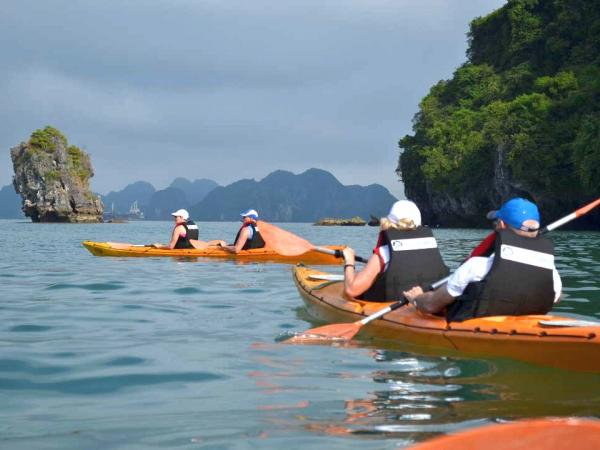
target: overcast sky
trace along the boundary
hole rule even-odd
[[[94,190],[103,194],[142,179],[162,189],[176,177],[211,178],[223,185],[243,178],[260,179],[277,168],[298,173],[312,166],[329,170],[344,184],[382,183],[396,196],[404,195],[395,173],[398,156],[397,140],[411,130],[411,121],[420,100],[437,80],[450,78],[454,70],[464,62],[469,21],[501,7],[505,0],[149,0],[143,1],[3,0],[0,16],[0,187],[11,182],[13,171],[8,150],[28,138],[32,131],[50,124],[65,133],[70,142],[90,152],[96,174],[91,183]]]

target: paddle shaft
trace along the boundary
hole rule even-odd
[[[600,204],[600,197],[594,201],[570,214],[554,222],[540,230],[540,233],[544,233],[555,229],[571,221],[584,215],[593,209]]]
[[[570,214],[552,223],[540,230],[540,234],[544,234],[557,228],[577,218],[582,216],[593,209],[600,204],[600,198]],[[408,300],[405,298],[392,304],[385,308],[361,320],[360,323],[364,325],[386,314],[407,304]],[[446,283],[450,277],[449,276],[432,284],[430,290],[434,290]]]
[[[342,258],[343,254],[341,250],[335,250],[327,248],[321,247],[315,247],[314,250],[318,252],[332,255],[338,258]],[[356,255],[355,256],[355,260],[359,262],[366,263],[368,262],[368,259],[366,259],[360,256]]]

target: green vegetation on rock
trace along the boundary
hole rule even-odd
[[[72,173],[82,180],[82,182],[87,183],[89,179],[94,175],[91,169],[91,165],[89,160],[89,156],[76,146],[72,145],[67,147],[67,151],[70,168],[69,169]]]
[[[61,143],[63,147],[67,147],[67,139],[60,131],[55,128],[47,125],[44,129],[37,130],[32,133],[28,143],[29,148],[32,150],[37,150],[49,153],[53,153],[57,148],[58,143]]]
[[[80,179],[85,186],[93,175],[89,156],[78,147],[74,145],[68,145],[68,140],[59,130],[51,126],[46,126],[45,128],[36,130],[32,133],[27,145],[29,151],[23,156],[29,160],[33,155],[44,157],[51,157],[59,148],[66,149],[68,165],[68,170],[70,174]],[[57,181],[60,177],[59,172],[53,171],[57,173],[48,173],[44,176],[50,181]]]
[[[600,188],[600,2],[584,0],[509,0],[505,6],[487,16],[472,21],[469,36],[468,61],[454,72],[453,79],[438,82],[420,104],[420,110],[414,118],[413,133],[402,138],[399,143],[402,150],[398,170],[401,174],[409,197],[428,202],[436,195],[473,198],[473,204],[489,204],[491,182],[500,164],[510,182],[522,192],[550,205],[551,201],[569,205],[598,194]]]

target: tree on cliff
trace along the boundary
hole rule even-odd
[[[23,212],[35,222],[102,222],[103,205],[99,198],[90,191],[89,180],[94,174],[89,156],[75,145],[69,145],[65,136],[58,129],[48,126],[43,129],[34,131],[28,140],[10,150],[15,173],[13,183],[16,191],[21,195],[23,202]]]
[[[402,176],[408,197],[418,202],[428,220],[446,224],[474,224],[480,220],[482,212],[513,195],[529,196],[540,204],[547,218],[556,217],[600,193],[600,2],[583,0],[509,0],[506,5],[487,16],[472,21],[469,34],[468,61],[456,70],[452,79],[438,82],[422,101],[413,123],[413,134],[403,137],[399,144],[402,150],[397,171]],[[595,215],[595,223],[600,226],[600,217]]]

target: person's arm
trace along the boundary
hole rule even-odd
[[[357,273],[355,269],[355,251],[351,248],[347,247],[343,251],[345,263],[344,270],[344,290],[345,294],[351,297],[356,297],[366,292],[375,280],[381,269],[378,255],[374,254],[372,255],[364,269]]]
[[[185,231],[185,228],[181,225],[179,225],[175,227],[173,231],[172,236],[170,243],[165,247],[168,249],[174,249],[181,233],[181,232]]]
[[[455,297],[451,296],[448,292],[445,285],[444,285],[433,291],[423,292],[422,288],[418,286],[413,287],[408,291],[403,292],[404,295],[409,302],[413,303],[417,310],[430,314],[436,314],[455,301]]]
[[[182,225],[180,225],[173,228],[172,237],[170,243],[166,245],[160,243],[156,243],[152,244],[152,247],[159,249],[174,249],[178,239],[179,235],[182,230],[185,231],[185,230]]]
[[[474,257],[469,259],[464,263],[451,275],[446,284],[433,291],[429,291],[424,293],[421,287],[416,286],[408,291],[404,292],[405,297],[416,306],[418,310],[428,313],[433,314],[440,312],[445,307],[454,302],[456,298],[462,295],[469,283],[479,281],[483,279],[489,271],[493,262],[493,258]]]
[[[234,244],[235,245],[223,246],[222,247],[222,248],[232,253],[236,254],[240,252],[244,246],[249,236],[249,232],[248,227],[244,227],[241,232],[238,238]]]

